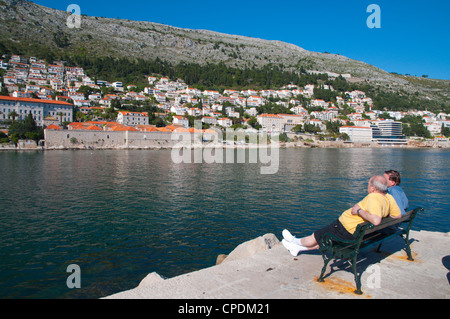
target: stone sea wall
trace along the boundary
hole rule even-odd
[[[45,144],[44,149],[48,150],[57,149],[152,149],[171,148],[183,145],[183,147],[192,145],[195,138],[199,139],[196,134],[186,133],[179,133],[165,132],[117,131],[97,131],[75,130],[45,130]],[[314,148],[383,148],[387,147],[404,148],[450,148],[450,141],[420,141],[410,140],[407,145],[387,146],[380,145],[375,142],[362,143],[358,142],[352,143],[340,141],[321,141],[317,139],[297,139],[296,141],[282,142],[278,145],[283,148],[295,148],[299,147]],[[237,146],[242,148],[242,145]]]
[[[169,148],[173,147],[178,142],[171,139],[171,132],[153,132],[119,131],[96,131],[74,130],[45,130],[45,149],[49,150],[52,149],[124,149]]]

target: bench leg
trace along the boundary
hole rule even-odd
[[[414,260],[412,256],[411,250],[409,242],[409,233],[407,233],[403,238],[405,242],[406,246],[406,250],[408,258],[408,260],[412,261]]]
[[[360,276],[358,276],[357,267],[357,257],[356,254],[353,258],[352,265],[352,267],[354,275],[356,285],[356,289],[354,292],[359,295],[363,294],[362,290],[361,289],[361,283]]]
[[[380,248],[381,250],[382,243],[380,243],[377,248],[376,251],[378,253],[380,253]]]
[[[322,269],[321,273],[318,279],[316,280],[319,282],[324,282],[324,278],[323,278],[328,264],[332,258],[328,258],[324,255],[323,254],[324,265]]]

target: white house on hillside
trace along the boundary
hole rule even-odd
[[[189,128],[189,120],[185,117],[180,115],[177,115],[173,116],[173,124],[177,124],[181,125],[186,128]]]
[[[117,118],[117,122],[124,125],[131,126],[143,125],[147,125],[149,124],[149,120],[148,113],[146,112],[135,112],[119,111]]]

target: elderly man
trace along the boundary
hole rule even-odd
[[[356,205],[342,213],[340,217],[332,223],[324,228],[316,231],[311,235],[300,239],[295,237],[287,230],[283,230],[282,234],[284,238],[282,241],[283,245],[288,249],[293,256],[297,256],[300,251],[318,249],[321,236],[325,233],[331,233],[340,238],[346,240],[354,240],[353,234],[359,224],[368,221],[375,225],[379,225],[383,217],[390,216],[394,218],[400,218],[401,214],[400,210],[394,198],[389,194],[387,194],[387,181],[384,176],[375,175],[369,180],[368,187],[368,195]]]

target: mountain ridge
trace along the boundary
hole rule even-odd
[[[340,55],[309,51],[296,45],[278,40],[268,40],[199,29],[189,29],[170,26],[153,22],[97,17],[82,15],[80,28],[69,28],[66,22],[72,13],[46,7],[23,0],[1,0],[0,5],[0,24],[0,41],[6,45],[19,47],[26,52],[51,50],[75,53],[85,52],[94,56],[103,56],[124,57],[130,59],[160,59],[176,64],[182,62],[204,64],[212,64],[223,63],[228,66],[242,68],[259,68],[267,64],[281,65],[287,70],[296,72],[301,68],[308,70],[346,74],[351,74],[354,80],[364,81],[391,90],[402,90],[411,94],[418,92],[424,98],[442,103],[448,104],[450,81],[446,80],[422,79],[417,81],[408,77],[392,74],[369,64]]]
[[[70,42],[66,49],[74,49],[74,47],[84,47],[93,54],[111,54],[121,56],[148,58],[154,58],[158,57],[176,63],[181,61],[203,63],[216,63],[223,62],[227,65],[234,66],[245,66],[249,67],[280,63],[288,67],[293,67],[302,59],[316,71],[329,71],[339,73],[351,73],[351,68],[348,64],[343,69],[335,65],[324,68],[324,61],[360,63],[369,68],[374,68],[390,80],[396,80],[388,73],[361,61],[354,60],[340,55],[320,53],[306,50],[296,45],[278,40],[267,40],[223,33],[201,29],[187,29],[151,22],[85,16],[81,16],[81,25],[79,29],[66,27],[67,18],[72,14],[67,12],[42,6],[23,0],[5,0],[0,2],[0,7],[4,13],[2,20],[16,21],[21,18],[21,24],[11,35],[19,36],[19,31],[28,31],[21,33],[22,38],[25,33],[28,39],[32,38],[36,42],[41,38],[54,48],[48,36],[43,37],[44,32],[32,28],[40,27],[54,34],[58,32],[63,33]],[[106,40],[112,41],[109,46],[102,46]],[[354,76],[362,76],[357,71],[353,69]],[[114,53],[110,48],[114,43]],[[0,34],[5,38],[3,29]],[[32,33],[37,33],[39,37],[35,37]],[[96,33],[101,29],[102,34]]]

